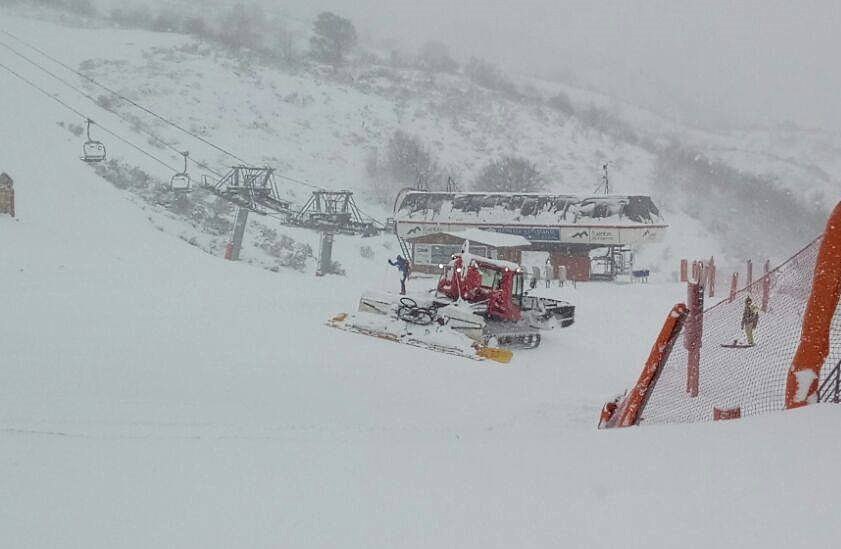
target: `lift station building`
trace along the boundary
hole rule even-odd
[[[632,265],[617,265],[617,261],[632,262],[633,252],[643,245],[660,241],[668,228],[650,197],[646,196],[598,195],[580,196],[527,193],[438,192],[404,190],[397,197],[394,210],[395,229],[399,237],[409,243],[414,267],[422,273],[438,267],[442,257],[449,257],[472,230],[488,231],[521,237],[512,247],[498,246],[504,249],[548,252],[553,267],[565,266],[570,279],[584,281],[601,276],[606,263],[610,269],[629,270]]]

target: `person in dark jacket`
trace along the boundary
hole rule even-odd
[[[408,260],[400,255],[399,254],[393,262],[390,258],[388,261],[390,265],[397,267],[402,275],[401,284],[401,289],[400,294],[405,296],[406,292],[405,285],[406,281],[409,276],[410,272],[410,265]]]

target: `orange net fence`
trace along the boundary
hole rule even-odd
[[[841,364],[841,307],[837,306],[841,285],[841,229],[831,224],[841,218],[840,204],[824,236],[818,238],[781,265],[741,290],[708,308],[703,308],[703,287],[689,284],[688,309],[676,310],[680,321],[668,323],[652,351],[652,356],[638,383],[623,400],[606,405],[601,426],[608,427],[642,424],[680,423],[730,419],[786,409],[815,401],[815,389]],[[793,363],[802,370],[789,376]],[[794,378],[806,379],[799,388]]]

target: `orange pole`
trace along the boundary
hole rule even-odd
[[[681,259],[680,264],[680,282],[688,282],[688,260],[684,259]]]
[[[617,421],[608,421],[605,427],[626,427],[636,424],[648,398],[649,394],[663,365],[668,358],[675,340],[682,326],[687,314],[687,306],[681,303],[674,306],[669,314],[652,348],[643,370],[637,382],[622,404],[621,412]]]
[[[816,402],[821,369],[829,353],[830,329],[841,295],[841,202],[835,208],[828,222],[821,244],[816,264],[811,295],[804,316],[800,343],[787,376],[786,393],[786,409],[796,408]]]
[[[747,283],[746,285],[749,293],[751,291],[751,287],[753,283],[753,265],[752,260],[748,259],[747,262]]]

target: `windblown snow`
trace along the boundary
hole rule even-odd
[[[80,139],[56,125],[73,117],[17,80],[0,76],[0,169],[15,178],[18,218],[0,217],[0,530],[4,547],[148,548],[153,547],[476,547],[758,547],[833,545],[835,538],[838,443],[836,410],[824,407],[727,423],[596,432],[600,405],[636,378],[664,318],[685,290],[666,276],[638,285],[585,284],[551,291],[578,306],[575,326],[546,335],[539,350],[517,352],[508,366],[472,361],[331,329],[324,323],[335,313],[353,310],[361,292],[398,288],[398,273],[385,262],[398,252],[390,237],[337,237],[335,252],[347,275],[315,278],[311,264],[303,271],[257,268],[263,253],[250,241],[239,264],[205,251],[197,228],[101,178],[79,160]],[[191,58],[182,71],[156,78],[142,94],[158,96],[167,77],[195,79],[197,96],[171,96],[169,112],[261,159],[275,159],[326,185],[342,183],[342,138],[284,122],[292,103],[273,102],[298,87],[315,102],[307,117],[343,117],[379,109],[351,90],[340,100],[327,96],[323,83],[273,75],[246,76],[266,83],[261,96],[234,107],[212,62]],[[4,16],[0,21],[55,51],[98,60],[97,76],[107,76],[120,63],[157,65],[155,49],[181,47],[183,39],[140,32],[72,29]],[[231,119],[278,120],[292,133],[267,143],[257,129],[231,128],[201,115],[218,109]],[[317,244],[318,234],[259,222],[304,243]],[[305,146],[315,161],[307,174],[296,162]],[[644,154],[628,165],[627,177],[646,172]],[[135,153],[120,152],[127,163],[155,168]],[[277,104],[278,113],[251,111],[265,104]],[[4,53],[2,62],[26,68]],[[379,131],[375,123],[358,132]],[[60,49],[71,38],[73,51]]]

